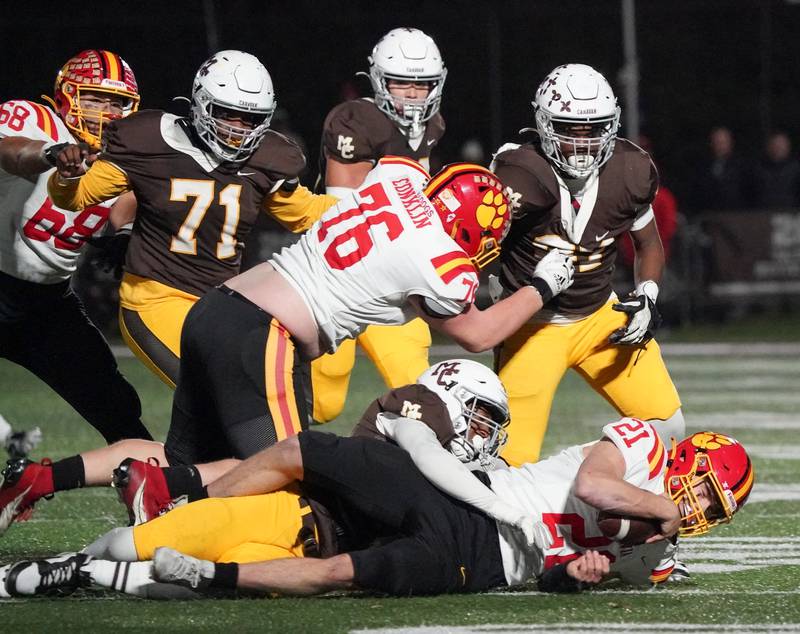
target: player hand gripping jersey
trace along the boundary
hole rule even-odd
[[[349,195],[360,186],[367,174],[381,157],[392,155],[412,158],[429,170],[431,152],[444,133],[444,121],[439,111],[446,72],[438,47],[430,37],[417,29],[401,28],[390,31],[377,43],[369,57],[369,76],[375,97],[351,100],[334,107],[324,121],[320,156],[320,179],[328,194],[341,198]],[[430,332],[428,326],[418,318],[400,326],[370,325],[357,339],[343,341],[335,353],[324,355],[311,363],[313,394],[313,418],[320,423],[330,421],[340,414],[344,405],[354,361],[356,342],[375,365],[388,387],[397,387],[411,382],[427,367]]]
[[[616,138],[620,112],[608,81],[588,66],[573,64],[557,67],[538,88],[534,104],[538,139],[532,144],[502,146],[492,166],[512,192],[514,207],[512,227],[502,249],[500,279],[505,293],[514,292],[546,254],[556,251],[571,255],[575,263],[575,283],[500,346],[497,352],[498,373],[509,391],[513,431],[503,456],[514,465],[537,460],[557,387],[566,370],[573,368],[622,415],[650,420],[665,440],[683,437],[685,427],[678,396],[652,334],[658,322],[655,304],[665,261],[651,206],[659,180],[649,155],[625,139]],[[617,237],[629,231],[637,248],[636,296],[619,301],[611,288]]]
[[[70,290],[69,279],[74,272],[87,240],[103,233],[109,220],[116,226],[124,224],[135,203],[131,196],[120,199],[112,198],[75,211],[58,206],[48,196],[46,182],[52,171],[52,153],[62,145],[83,141],[96,149],[109,123],[136,110],[140,98],[132,70],[117,54],[102,50],[86,50],[69,59],[58,75],[51,107],[26,100],[12,100],[0,105],[0,355],[30,370],[50,386],[103,435],[108,443],[124,438],[150,438],[140,419],[141,407],[133,387],[123,378],[105,339],[88,318],[78,297]]]
[[[275,104],[270,75],[255,57],[238,51],[220,51],[201,66],[193,83],[190,117],[179,117],[159,111],[140,112],[134,117],[108,127],[102,153],[89,172],[77,179],[51,178],[50,195],[67,208],[79,209],[127,191],[135,192],[138,206],[120,290],[120,323],[123,336],[135,354],[169,385],[175,385],[179,366],[181,329],[187,312],[202,293],[238,273],[244,242],[260,213],[269,213],[290,231],[305,231],[335,199],[327,196],[314,196],[297,182],[306,162],[299,148],[287,138],[268,129]],[[59,158],[63,176],[81,175],[69,163],[80,157],[64,152]]]

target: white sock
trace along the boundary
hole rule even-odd
[[[83,570],[89,573],[93,582],[100,586],[136,596],[147,597],[146,587],[154,582],[152,575],[152,561],[136,562],[119,562],[103,560],[93,560],[84,565]]]
[[[685,438],[686,434],[686,424],[682,413],[682,409],[678,408],[672,416],[665,420],[655,419],[651,419],[647,421],[651,424],[661,439],[668,452],[671,446],[671,438],[675,437],[675,442],[679,442]]]

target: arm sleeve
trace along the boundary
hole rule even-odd
[[[99,160],[94,163],[89,171],[79,178],[69,179],[62,179],[55,170],[48,180],[48,194],[54,204],[60,208],[77,211],[120,195],[131,188],[126,174],[116,166],[108,161]]]
[[[402,417],[384,420],[384,433],[409,453],[416,466],[430,482],[445,493],[478,509],[498,521],[512,525],[523,512],[501,500],[493,491],[473,476],[469,469],[452,454],[440,445],[433,430],[422,422]]]
[[[299,233],[305,231],[329,208],[337,203],[337,198],[324,194],[312,194],[305,186],[299,186],[290,192],[281,188],[277,189],[266,198],[264,205],[267,211],[282,225],[294,233]]]

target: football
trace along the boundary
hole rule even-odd
[[[624,545],[636,545],[644,543],[650,537],[659,533],[660,525],[658,521],[650,518],[628,517],[604,511],[600,511],[598,515],[598,525],[602,533],[608,538],[619,542]]]

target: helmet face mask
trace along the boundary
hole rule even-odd
[[[239,163],[247,160],[256,150],[266,134],[276,105],[271,77],[264,66],[253,56],[239,51],[229,50],[218,52],[202,65],[195,77],[192,90],[190,118],[197,134],[211,152],[221,161]]]
[[[409,130],[409,134],[413,139],[421,134],[423,125],[439,111],[443,88],[447,72],[434,40],[417,29],[401,28],[390,31],[378,42],[369,58],[369,77],[374,93],[374,100],[378,108],[397,124]],[[423,84],[428,87],[425,96],[407,97],[392,92],[393,85],[402,87]]]
[[[620,110],[611,87],[602,75],[590,67],[582,64],[568,64],[555,68],[540,85],[533,102],[535,113],[536,128],[540,138],[542,150],[552,164],[568,176],[574,178],[585,178],[597,172],[611,158],[619,126]]]
[[[500,244],[510,228],[510,202],[499,179],[489,170],[477,164],[456,163],[447,166],[432,177],[425,189],[425,193],[435,208],[445,231],[466,253],[476,268],[483,268],[500,254]]]
[[[704,534],[717,525],[730,522],[733,516],[746,501],[754,483],[754,471],[749,457],[743,447],[733,438],[711,432],[701,432],[691,436],[674,446],[671,452],[665,483],[667,490],[681,512],[682,521],[679,536],[695,536]]]
[[[433,365],[421,375],[417,381],[438,395],[446,406],[456,435],[447,448],[461,461],[467,463],[477,460],[483,464],[488,464],[498,456],[507,439],[507,426],[509,422],[508,400],[505,390],[496,374],[481,364],[471,360],[455,359]]]
[[[103,127],[109,122],[127,116],[138,109],[140,99],[136,78],[127,63],[116,54],[103,50],[85,50],[68,60],[59,72],[55,81],[53,106],[72,133],[95,150],[100,148]]]

